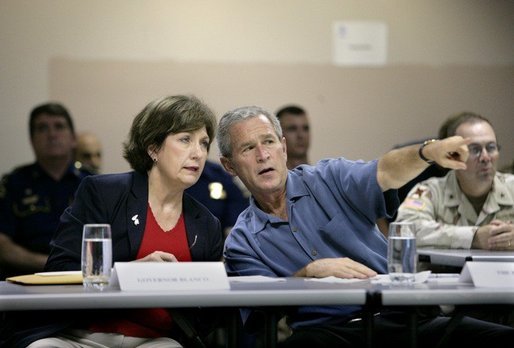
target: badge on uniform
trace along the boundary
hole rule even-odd
[[[219,182],[213,182],[208,185],[208,186],[210,198],[216,200],[225,199],[226,197],[226,192],[224,189],[223,185]]]

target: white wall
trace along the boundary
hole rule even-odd
[[[502,0],[391,0],[387,1],[311,0],[252,1],[248,0],[108,0],[81,1],[77,0],[0,0],[0,104],[2,108],[0,120],[0,172],[6,172],[16,165],[32,161],[33,156],[28,139],[27,120],[30,109],[36,104],[63,95],[51,91],[51,63],[61,59],[88,62],[102,61],[149,62],[164,61],[201,64],[306,65],[325,67],[331,65],[331,23],[336,20],[379,20],[387,23],[389,29],[388,64],[385,68],[398,68],[400,72],[417,67],[440,69],[456,68],[475,69],[490,74],[488,68],[509,68],[502,83],[513,81],[514,53],[514,2]],[[492,107],[482,108],[470,99],[468,104],[501,125],[504,144],[503,163],[512,160],[514,148],[512,114],[506,114],[504,110],[514,110],[514,94],[511,88],[498,96],[499,116]],[[324,157],[324,150],[336,145],[325,141],[322,127],[344,128],[349,121],[341,118],[340,123],[327,125],[323,115],[316,115],[312,160]],[[119,148],[110,145],[106,150],[106,171],[124,170],[124,164],[119,159]],[[78,129],[103,121],[93,113],[84,114],[70,107]],[[424,132],[434,134],[439,123],[448,114],[440,114],[432,120],[425,117],[420,124],[428,124]],[[386,146],[394,144],[394,140],[379,134],[367,135]],[[415,118],[420,113],[409,103],[408,109],[397,108],[401,113]],[[454,111],[446,108],[441,112],[458,112],[465,106],[461,97]],[[403,142],[423,134],[406,133]],[[358,110],[345,110],[346,114],[359,118]],[[350,152],[347,157],[357,157],[360,153]],[[367,134],[365,129],[354,129],[358,133]],[[267,104],[275,108],[277,101],[273,100]],[[116,134],[116,139],[123,139],[124,134]],[[397,115],[381,115],[387,119]],[[125,123],[119,130],[126,132]],[[140,110],[133,110],[132,117]],[[456,87],[466,88],[464,83]],[[67,100],[60,100],[68,106]]]

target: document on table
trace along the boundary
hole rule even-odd
[[[249,283],[259,283],[280,282],[285,282],[286,280],[285,278],[271,277],[270,277],[258,275],[254,276],[244,276],[230,277],[228,278],[230,282]]]
[[[304,279],[307,281],[321,282],[334,283],[353,283],[365,281],[369,281],[375,284],[390,284],[391,282],[390,278],[388,274],[380,274],[372,278],[364,279],[352,278],[346,279],[338,278],[333,276],[322,278],[310,278]],[[414,283],[423,283],[427,281],[432,271],[422,271],[424,272],[419,272],[415,274],[415,278]]]
[[[41,272],[33,274],[23,275],[11,277],[7,278],[6,280],[14,283],[26,285],[49,285],[72,284],[82,284],[82,271],[64,271],[62,272]]]

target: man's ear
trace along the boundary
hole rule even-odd
[[[229,174],[233,176],[237,176],[236,172],[235,171],[229,158],[222,156],[220,157],[220,161],[224,168]]]
[[[281,142],[283,150],[283,153],[286,159],[287,162],[287,143],[285,137],[282,137]]]

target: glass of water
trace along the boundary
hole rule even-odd
[[[409,284],[413,283],[415,278],[417,258],[416,247],[416,240],[414,230],[414,223],[410,222],[394,222],[389,225],[388,244],[388,251],[387,258],[389,275],[392,282],[398,284]]]
[[[112,251],[111,228],[109,224],[85,224],[83,228],[82,251],[81,260],[83,280],[83,284],[86,289],[91,289],[102,290],[108,286],[111,273],[112,261]]]

